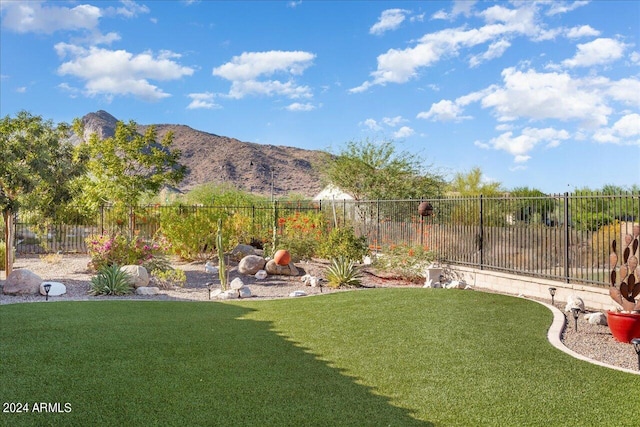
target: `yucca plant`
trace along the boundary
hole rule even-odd
[[[125,295],[131,293],[130,277],[128,273],[124,271],[122,271],[118,265],[112,265],[110,266],[105,266],[98,271],[98,274],[91,279],[90,290],[90,294],[95,295]]]
[[[342,256],[332,260],[331,266],[327,270],[326,277],[330,287],[337,288],[341,286],[350,286],[348,287],[360,286],[361,282],[361,276],[359,268],[348,258]]]

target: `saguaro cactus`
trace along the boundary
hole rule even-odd
[[[222,231],[222,219],[218,219],[218,227],[216,241],[218,256],[219,272],[218,270],[221,287],[222,292],[227,290],[227,283],[226,266],[224,258],[223,240]]]

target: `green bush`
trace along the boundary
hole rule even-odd
[[[341,257],[347,258],[349,260],[357,262],[361,262],[364,256],[368,255],[369,251],[366,238],[365,236],[356,236],[353,228],[349,227],[333,228],[327,238],[319,245],[318,255],[323,258],[330,259]]]
[[[185,260],[206,259],[213,257],[216,247],[216,238],[217,220],[223,216],[224,212],[220,210],[201,210],[178,206],[163,211],[161,217],[161,232],[171,243],[172,252],[176,255]]]
[[[123,295],[130,294],[132,290],[130,283],[130,275],[124,271],[122,271],[118,265],[114,264],[115,265],[106,266],[101,268],[96,276],[92,277],[90,285],[90,294],[95,295]]]
[[[332,264],[327,270],[326,277],[330,287],[337,288],[341,286],[347,286],[349,287],[360,286],[361,282],[361,275],[357,266],[349,259],[341,256],[332,260]]]
[[[435,260],[435,254],[432,252],[418,245],[413,246],[405,245],[391,245],[382,249],[382,255],[374,259],[373,266],[382,271],[393,273],[405,280],[416,282],[422,281],[425,277],[425,268]]]
[[[5,243],[4,241],[0,240],[0,270],[5,270],[6,266],[5,265],[5,256],[6,252]],[[15,252],[14,250],[13,257],[14,262],[15,260]]]
[[[165,289],[170,289],[176,287],[184,287],[186,280],[186,275],[184,271],[180,269],[169,268],[169,269],[154,272],[152,279],[154,284],[160,288]]]

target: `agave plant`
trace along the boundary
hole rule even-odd
[[[99,270],[97,276],[95,276],[91,279],[90,290],[90,294],[95,295],[125,295],[131,293],[130,277],[128,273],[120,269],[119,265],[113,265],[104,267]]]
[[[621,260],[618,254],[616,239],[612,241],[610,259],[610,295],[614,301],[618,303],[622,307],[624,311],[632,312],[633,311],[640,312],[640,278],[640,267],[637,260],[640,256],[640,226],[635,225],[633,229],[633,235],[627,234],[624,238],[624,247],[621,254]],[[617,270],[618,261],[622,262]]]
[[[360,286],[361,282],[361,276],[359,268],[350,259],[341,256],[332,260],[331,266],[327,268],[326,278],[330,286],[336,288],[343,286]]]

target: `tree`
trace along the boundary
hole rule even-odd
[[[483,182],[482,175],[483,175],[482,171],[478,166],[466,173],[460,172],[455,175],[449,186],[449,190],[461,196],[466,197],[477,196],[481,195],[488,196],[498,196],[501,192],[501,182]]]
[[[354,196],[355,200],[396,199],[429,197],[439,194],[444,185],[443,177],[435,173],[428,173],[424,174],[420,172],[421,162],[419,158],[407,152],[396,153],[393,141],[374,142],[367,139],[363,141],[349,141],[343,151],[329,160],[325,172],[327,181]]]
[[[173,139],[173,133],[169,132],[158,143],[155,127],[149,126],[143,134],[138,133],[136,122],[130,121],[129,123],[117,122],[114,136],[101,140],[94,132],[87,141],[83,141],[81,149],[88,157],[87,167],[89,172],[85,182],[85,200],[96,207],[101,204],[111,203],[121,208],[136,206],[144,196],[155,195],[166,185],[176,185],[182,181],[186,172],[186,167],[178,162],[182,153],[178,150],[171,150]],[[74,120],[74,128],[78,136],[84,135],[81,120]]]
[[[51,120],[46,121],[25,111],[21,111],[13,118],[6,116],[0,120],[0,205],[5,225],[5,269],[7,277],[11,272],[13,257],[13,217],[21,205],[28,205],[39,208],[46,213],[52,213],[56,205],[67,201],[72,196],[69,184],[72,179],[83,172],[82,164],[74,154],[74,148],[69,139],[72,134],[71,127],[65,123],[54,125]]]

